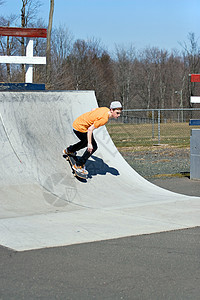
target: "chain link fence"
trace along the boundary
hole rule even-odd
[[[117,147],[143,146],[147,146],[157,144],[167,144],[183,146],[189,146],[190,136],[190,130],[194,127],[189,126],[189,119],[200,119],[200,108],[195,108],[193,109],[134,109],[124,110],[122,116],[117,120],[112,120],[107,127],[110,134]]]
[[[200,108],[195,108],[187,109],[134,109],[124,110],[122,116],[116,120],[111,120],[107,126],[108,131],[111,137],[118,149],[131,166],[144,177],[150,177],[161,174],[174,174],[189,173],[190,169],[190,136],[192,128],[200,128],[200,126],[189,126],[190,119],[200,119]]]

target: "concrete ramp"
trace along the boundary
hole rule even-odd
[[[176,194],[160,188],[150,183],[136,173],[124,160],[114,145],[105,127],[95,130],[95,135],[99,148],[86,164],[89,174],[88,182],[82,182],[73,177],[69,164],[62,158],[62,149],[78,140],[72,132],[72,124],[74,119],[81,114],[97,107],[96,99],[93,91],[59,91],[51,92],[46,91],[42,92],[0,92],[0,139],[1,143],[0,154],[1,159],[0,166],[0,244],[18,251],[88,242],[141,234],[145,234],[170,230],[200,226],[200,198]]]

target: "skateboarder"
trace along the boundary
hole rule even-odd
[[[122,104],[118,101],[113,101],[110,105],[110,109],[106,107],[102,107],[94,109],[91,111],[83,114],[76,119],[73,123],[73,130],[76,135],[80,140],[77,144],[71,145],[67,148],[63,150],[63,155],[70,155],[75,156],[77,151],[86,147],[87,148],[83,155],[78,159],[75,165],[73,165],[73,169],[79,172],[88,173],[85,169],[85,164],[88,159],[97,149],[97,144],[95,140],[93,135],[93,131],[101,126],[105,125],[108,121],[110,117],[116,119],[120,116],[122,109]]]

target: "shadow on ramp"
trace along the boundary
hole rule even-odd
[[[105,175],[108,173],[114,176],[118,176],[120,175],[119,171],[115,168],[110,166],[104,162],[104,160],[96,156],[92,155],[90,159],[87,161],[86,166],[87,171],[88,169],[89,175],[88,173],[88,178],[92,178],[93,176],[100,175]]]

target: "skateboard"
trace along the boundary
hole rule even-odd
[[[87,179],[87,174],[80,173],[74,170],[72,167],[76,162],[76,156],[69,155],[65,155],[66,160],[69,162],[70,166],[75,177],[85,180]]]

